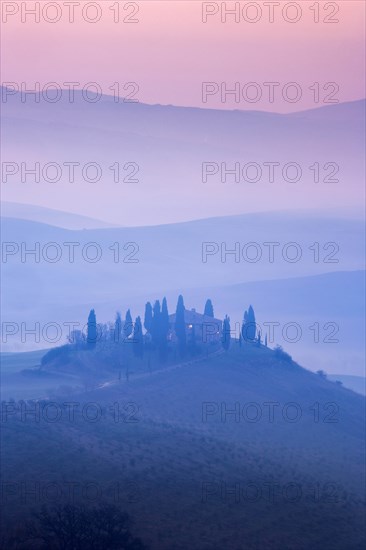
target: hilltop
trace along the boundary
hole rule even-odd
[[[3,452],[14,459],[4,465],[4,478],[17,483],[34,479],[54,482],[64,489],[67,482],[78,480],[77,498],[82,499],[79,488],[96,479],[106,501],[113,499],[118,484],[120,506],[128,509],[139,527],[138,535],[154,549],[267,548],[361,548],[363,544],[362,520],[364,509],[362,498],[364,417],[365,398],[299,366],[287,356],[268,348],[232,343],[229,351],[189,360],[125,380],[116,378],[87,391],[61,389],[52,393],[50,401],[60,405],[61,420],[47,423],[44,417],[48,400],[40,402],[41,422],[22,422],[18,414],[12,415],[4,425]],[[6,511],[7,518],[29,513],[29,502],[20,506],[16,496],[12,496]],[[76,402],[74,422],[67,417],[66,402]],[[98,421],[85,421],[85,407],[89,407],[90,416],[100,409]]]

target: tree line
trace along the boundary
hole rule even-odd
[[[158,351],[161,360],[165,360],[168,352],[168,338],[170,329],[169,314],[167,302],[165,296],[162,301],[156,300],[152,306],[151,302],[146,302],[143,323],[139,315],[133,321],[130,309],[127,310],[123,321],[120,311],[116,313],[115,320],[106,331],[106,325],[98,325],[95,310],[91,310],[88,317],[86,343],[89,348],[95,347],[98,340],[109,339],[116,343],[128,341],[132,343],[134,355],[142,359],[146,346],[151,346]],[[175,313],[174,332],[176,337],[178,353],[182,356],[186,355],[187,347],[194,351],[197,345],[196,325],[192,324],[188,336],[185,317],[185,308],[183,296],[179,295],[177,302]],[[259,347],[262,343],[261,331],[257,331],[254,309],[250,304],[249,309],[244,312],[239,341],[240,346],[244,342],[255,342]],[[230,318],[227,314],[223,321],[221,337],[222,347],[227,351],[230,347],[232,336]],[[211,299],[206,299],[203,316],[214,319],[214,309]],[[267,335],[264,342],[267,347]],[[143,334],[143,326],[146,332]]]

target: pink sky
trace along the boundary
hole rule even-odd
[[[37,81],[41,86],[53,80],[62,86],[63,82],[76,81],[82,83],[97,82],[105,93],[114,82],[124,83],[133,81],[139,83],[138,99],[143,102],[203,107],[253,109],[289,112],[318,106],[309,87],[314,83],[336,82],[340,88],[336,96],[341,102],[365,97],[364,80],[364,25],[365,5],[363,1],[320,2],[320,23],[314,23],[314,12],[309,9],[315,2],[297,1],[303,13],[297,23],[286,22],[282,15],[283,1],[275,10],[273,23],[269,22],[269,9],[261,2],[254,3],[262,8],[262,15],[258,23],[249,23],[242,19],[237,24],[231,16],[225,24],[221,22],[220,13],[209,17],[207,23],[202,23],[202,1],[149,1],[139,2],[138,24],[113,23],[113,13],[110,8],[115,3],[108,0],[98,2],[101,12],[101,20],[94,24],[85,22],[81,16],[81,8],[87,3],[81,0],[75,8],[75,23],[68,22],[68,10],[62,1],[57,1],[62,19],[54,24],[46,22],[42,16],[39,23],[34,22],[34,16],[28,15],[25,22],[21,21],[21,9],[34,7],[35,2],[2,2],[2,7],[8,11],[18,8],[18,13],[10,15],[2,27],[2,82],[25,82],[31,89]],[[249,103],[242,98],[237,104],[229,95],[225,104],[221,102],[219,93],[209,97],[207,103],[203,105],[201,90],[203,81],[219,83],[226,82],[229,89],[238,81],[241,89],[248,82],[257,82],[263,94],[257,103]],[[281,96],[282,86],[289,82],[297,82],[302,91],[302,99],[296,103],[285,102]],[[263,86],[263,82],[279,82],[274,103],[268,102],[268,88]],[[123,10],[127,2],[121,2],[121,19],[132,11],[133,7]],[[338,23],[332,24],[323,22],[325,16],[339,19]],[[339,12],[332,16],[333,6],[339,5]],[[57,13],[50,8],[47,16],[51,18]],[[292,8],[287,15],[292,18],[295,14]],[[248,17],[254,18],[254,11],[248,11]],[[234,6],[234,2],[226,2],[228,8]],[[241,9],[249,2],[240,2]],[[89,16],[94,17],[94,11],[90,9]]]
[[[227,109],[253,109],[285,113],[322,106],[325,93],[322,86],[332,81],[340,88],[333,98],[342,102],[365,98],[364,71],[365,1],[318,2],[302,0],[297,2],[281,1],[279,6],[275,6],[273,23],[269,22],[269,12],[264,2],[254,2],[247,16],[253,19],[256,7],[263,11],[258,23],[249,23],[241,17],[237,24],[232,16],[223,24],[220,12],[209,17],[206,23],[202,22],[202,2],[194,0],[178,1],[150,1],[137,2],[139,10],[133,17],[139,22],[130,24],[122,21],[134,9],[134,3],[105,0],[97,3],[101,20],[93,24],[82,19],[81,14],[87,2],[79,0],[75,4],[75,21],[70,23],[66,0],[37,2],[42,7],[51,6],[45,16],[54,19],[58,6],[60,20],[52,25],[41,16],[38,23],[32,15],[26,16],[24,9],[34,9],[36,2],[15,2],[3,0],[1,50],[2,82],[25,83],[28,89],[54,82],[63,87],[63,82],[81,82],[81,87],[90,82],[97,82],[104,93],[112,93],[109,86],[118,81],[123,95],[123,84],[135,81],[139,86],[138,98],[141,102]],[[185,165],[184,156],[178,157],[182,165],[173,187],[162,160],[159,167],[141,168],[141,184],[135,188],[109,185],[109,193],[101,193],[101,187],[79,182],[77,189],[61,181],[57,184],[24,184],[3,185],[3,200],[30,203],[77,212],[116,223],[123,218],[125,225],[142,223],[136,212],[149,224],[163,219],[150,209],[149,197],[160,202],[166,211],[164,222],[176,220],[178,204],[180,220],[204,217],[204,201],[190,202],[191,187],[200,175],[200,151],[195,151],[197,164]],[[222,188],[218,189],[218,196],[211,193],[212,207],[207,215],[222,215],[280,208],[326,208],[353,207],[363,201],[362,160],[357,156],[363,145],[355,143],[343,169],[343,183],[330,193],[327,187],[314,188],[304,185],[289,189],[275,187],[262,194],[259,203],[256,190],[250,200],[245,186],[235,191],[242,194],[242,201],[235,194],[222,196]],[[52,141],[46,135],[22,146],[16,138],[7,151],[8,160],[40,159],[64,162],[63,149],[55,152]],[[237,104],[231,94],[223,104],[219,93],[208,97],[207,103],[202,103],[202,82],[226,83],[229,90],[239,81],[240,92],[247,82],[257,82],[263,95],[257,103],[249,103],[243,99]],[[86,155],[81,144],[79,150],[69,151],[65,139],[65,149],[76,158],[105,162],[111,147],[93,149]],[[300,101],[292,104],[282,98],[283,85],[296,81],[303,94]],[[128,158],[125,151],[115,151],[111,164],[120,156],[121,162],[134,161],[140,162],[139,158]],[[273,103],[268,100],[268,82],[278,82]],[[321,100],[315,104],[313,92],[308,88],[315,82],[319,83]],[[114,23],[111,7],[120,5],[120,23]],[[322,162],[335,160],[326,139],[324,145],[327,155]],[[284,18],[294,18],[296,7],[302,9],[298,23],[290,23]],[[319,6],[319,22],[315,23],[311,6]],[[253,160],[244,149],[239,160],[245,162]],[[48,143],[53,156],[48,159],[44,143]],[[143,199],[149,212],[143,214],[140,207]],[[333,24],[324,22],[326,17],[340,20]],[[86,191],[92,200],[86,202],[81,199]],[[221,2],[211,3],[210,9],[221,7]],[[95,16],[96,10],[92,8],[87,14],[90,18]],[[226,2],[227,8],[233,8],[236,2]],[[240,2],[241,11],[248,2]],[[311,164],[317,159],[313,156],[307,164]],[[181,204],[188,204],[185,212]],[[326,93],[335,89],[333,84]],[[102,158],[89,158],[93,154]]]

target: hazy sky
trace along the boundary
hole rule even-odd
[[[77,82],[76,89],[94,81],[103,93],[127,95],[133,88],[122,89],[126,83],[137,82],[136,98],[141,102],[226,109],[263,110],[284,113],[318,107],[333,101],[343,102],[364,98],[364,25],[365,5],[364,1],[316,2],[303,0],[296,2],[235,2],[165,1],[119,2],[107,0],[93,2],[60,0],[33,2],[2,1],[2,37],[1,42],[2,82],[34,89],[38,81],[41,90],[51,81],[61,88],[68,82]],[[98,105],[85,104],[86,121],[82,122],[83,107],[79,126],[72,131],[74,119],[69,108],[53,125],[50,121],[61,105],[41,105],[34,124],[5,124],[3,151],[4,160],[29,163],[57,161],[61,166],[65,161],[96,162],[103,164],[103,178],[95,185],[76,177],[77,183],[65,183],[64,177],[57,183],[21,181],[20,171],[9,183],[2,184],[2,200],[34,204],[77,213],[125,225],[151,224],[263,210],[306,208],[353,208],[363,200],[362,145],[357,124],[349,124],[348,114],[336,134],[309,136],[293,150],[294,136],[278,135],[264,148],[264,142],[271,125],[257,129],[257,147],[251,151],[252,138],[242,144],[233,136],[211,140],[213,132],[208,122],[195,122],[188,113],[184,113],[185,131],[176,112],[172,125],[166,111],[161,123],[140,116],[124,142],[128,124],[117,107],[115,116],[100,115],[97,124]],[[226,190],[219,182],[208,188],[200,182],[202,161],[227,162],[299,161],[303,163],[304,177],[298,185],[280,183],[265,187],[243,184]],[[316,161],[329,168],[328,162],[337,162],[342,177],[339,185],[314,185],[309,182],[309,168]],[[140,166],[138,184],[116,184],[111,181],[111,167],[117,161],[123,164],[132,161]],[[202,96],[202,82],[211,83],[206,89],[206,102]],[[118,141],[112,138],[115,121],[118,125]],[[207,137],[197,136],[207,123]],[[12,116],[23,117],[17,106]],[[95,132],[90,132],[89,123],[99,129]]]
[[[306,1],[290,2],[238,2],[237,23],[233,14],[223,23],[224,10],[220,10],[221,2],[202,3],[196,0],[120,2],[117,15],[117,2],[106,0],[92,3],[79,0],[79,2],[39,2],[39,23],[28,10],[34,10],[35,2],[2,2],[3,18],[2,49],[2,81],[25,82],[30,89],[36,81],[42,86],[49,82],[97,82],[105,93],[113,93],[107,89],[117,81],[122,91],[124,83],[134,81],[139,85],[138,98],[141,102],[223,108],[259,109],[286,112],[314,107],[314,91],[308,89],[316,81],[321,87],[328,82],[335,82],[340,88],[334,97],[342,101],[364,98],[364,19],[365,5],[363,1],[319,2]],[[293,103],[282,98],[283,85],[295,81],[302,95],[301,99]],[[237,81],[240,94],[239,103],[232,94],[221,100],[221,82],[230,90]],[[207,103],[202,103],[202,82],[213,82],[212,94],[207,96]],[[277,82],[273,103],[269,101],[269,88],[264,86],[264,82]],[[225,2],[228,10],[235,8],[235,2]],[[207,16],[206,24],[202,22],[205,12],[218,12]],[[289,97],[299,93],[293,88],[288,90]],[[320,90],[320,103],[326,92]],[[85,20],[100,19],[93,24]],[[258,101],[252,103],[248,100],[258,97]],[[245,86],[255,81],[256,87]],[[129,24],[125,19],[138,21]],[[74,22],[70,22],[74,9]]]

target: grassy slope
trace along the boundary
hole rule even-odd
[[[40,360],[47,350],[39,350],[35,351],[16,353],[10,353],[4,352],[0,353],[1,371],[4,372],[12,372],[27,368],[31,368],[35,366],[40,364]]]
[[[279,362],[270,350],[235,346],[229,353],[154,375],[138,378],[72,397],[73,401],[96,402],[107,411],[99,422],[89,423],[77,414],[75,422],[42,423],[11,421],[3,424],[3,479],[19,482],[37,481],[43,486],[50,481],[57,481],[66,493],[67,482],[73,481],[79,484],[97,480],[101,486],[103,499],[113,498],[117,482],[120,488],[119,502],[136,520],[141,536],[155,548],[179,549],[248,548],[362,548],[362,484],[363,460],[362,451],[364,399],[293,364]],[[224,423],[218,414],[202,423],[202,402],[225,403],[230,410],[237,403],[257,402],[265,415],[255,424],[241,418],[238,423],[230,415]],[[126,422],[126,416],[116,423],[109,413],[114,402],[118,402],[122,411],[126,403],[135,403],[137,423]],[[254,482],[261,495],[254,503],[243,493],[225,498],[219,491],[226,487],[244,488]],[[284,422],[281,412],[288,401],[301,405],[302,416],[298,423]],[[8,499],[7,513],[15,518],[27,513],[33,502],[20,506],[16,496]],[[287,483],[299,483],[303,494],[297,502],[290,502],[280,493]],[[335,403],[339,408],[334,423],[324,422],[326,412],[322,407],[327,403]],[[279,402],[273,422],[268,422],[263,402]],[[202,482],[212,482],[217,492],[202,503]],[[269,499],[267,483],[278,486],[274,503]],[[315,402],[320,402],[320,422],[314,422],[314,413],[311,408]],[[311,496],[319,483],[321,499],[315,503]]]

